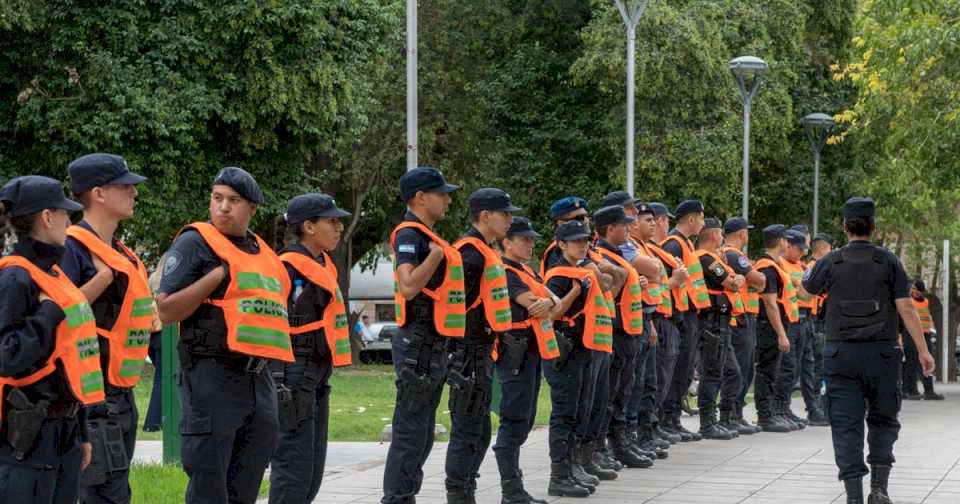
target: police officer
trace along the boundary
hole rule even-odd
[[[167,252],[157,302],[161,319],[167,324],[179,322],[180,393],[183,412],[180,423],[182,463],[189,478],[185,501],[189,503],[255,502],[265,470],[276,446],[278,426],[276,389],[270,372],[263,372],[269,358],[293,363],[286,307],[290,286],[285,267],[270,247],[249,229],[249,222],[265,199],[252,175],[239,168],[229,166],[220,171],[213,182],[209,205],[210,222],[196,222],[185,227]]]
[[[914,400],[918,399],[931,400],[944,400],[944,396],[935,392],[933,378],[929,376],[922,376],[924,392],[922,396],[918,392],[916,383],[919,372],[919,364],[917,350],[911,339],[908,337],[903,339],[903,345],[905,354],[904,365],[904,398]],[[914,281],[911,290],[911,298],[919,316],[923,333],[929,350],[933,353],[936,330],[930,309],[929,301],[926,296],[925,282],[919,279]]]
[[[65,253],[60,265],[66,275],[86,296],[94,312],[98,329],[102,368],[106,371],[106,403],[88,408],[88,424],[94,451],[91,466],[81,475],[80,503],[130,503],[131,497],[128,473],[136,442],[138,415],[133,392],[147,354],[150,333],[160,328],[145,267],[137,256],[114,237],[120,222],[133,217],[138,185],[147,179],[131,172],[122,156],[98,153],[80,157],[68,165],[72,192],[84,206],[84,217],[77,225],[69,227]]]
[[[703,272],[710,300],[710,306],[698,311],[698,335],[700,347],[700,379],[697,393],[700,418],[700,434],[707,439],[730,440],[739,435],[739,429],[728,430],[717,422],[716,401],[722,388],[725,402],[722,406],[729,424],[729,413],[732,409],[732,401],[741,388],[741,371],[731,343],[731,322],[744,313],[744,307],[740,292],[746,280],[724,263],[719,254],[723,239],[721,222],[714,218],[707,218],[699,235],[696,253]]]
[[[497,188],[482,188],[471,194],[468,203],[471,229],[453,245],[461,253],[467,306],[465,338],[448,341],[449,363],[447,381],[450,386],[449,407],[451,415],[451,430],[445,465],[447,497],[448,504],[466,504],[475,501],[476,480],[483,459],[491,440],[490,407],[492,387],[494,342],[511,328],[511,311],[506,273],[499,253],[492,246],[505,237],[512,223],[512,214],[522,209],[512,205],[509,194]]]
[[[663,249],[674,256],[687,269],[689,276],[681,287],[677,291],[677,297],[674,301],[674,320],[681,334],[679,351],[672,381],[663,406],[663,422],[683,439],[687,441],[699,441],[703,437],[698,433],[692,432],[683,427],[680,421],[681,403],[685,398],[693,378],[698,342],[697,309],[705,309],[710,306],[702,269],[694,253],[694,246],[690,239],[699,235],[704,223],[704,208],[700,200],[683,200],[675,210],[677,222],[675,227],[661,244]]]
[[[763,274],[755,270],[746,252],[749,241],[749,233],[754,227],[741,217],[732,217],[724,223],[724,245],[721,249],[721,258],[735,273],[745,277],[745,285],[740,291],[744,307],[744,313],[736,317],[736,324],[731,330],[732,347],[741,373],[741,387],[732,403],[732,411],[727,410],[723,405],[731,403],[721,390],[720,425],[728,430],[736,430],[741,434],[748,435],[760,432],[760,428],[747,421],[742,414],[746,403],[746,396],[754,380],[755,368],[757,316],[760,312],[760,292],[764,289],[766,281]]]
[[[634,261],[626,261],[619,247],[629,242],[629,227],[636,221],[635,217],[627,215],[622,205],[612,205],[601,208],[594,215],[594,221],[598,229],[599,239],[597,243],[598,250],[605,259],[618,265],[627,272],[627,280],[614,295],[615,315],[613,325],[613,358],[609,370],[610,398],[607,415],[601,428],[604,437],[612,430],[611,442],[614,455],[625,466],[635,468],[645,468],[653,465],[652,457],[656,457],[656,453],[643,451],[627,436],[627,416],[632,394],[637,388],[634,382],[638,373],[641,380],[646,378],[646,372],[637,372],[637,367],[646,364],[646,353],[650,347],[651,329],[644,316],[643,305],[643,287],[648,283],[640,278],[640,269],[645,275],[656,276],[659,272],[659,264],[647,257],[635,254]],[[642,383],[638,393],[644,391]]]
[[[580,423],[579,412],[585,372],[591,357],[590,346],[594,345],[593,337],[597,328],[597,319],[610,315],[596,306],[590,295],[602,296],[595,265],[583,262],[588,254],[590,233],[586,225],[579,220],[572,220],[557,226],[555,238],[559,254],[552,254],[552,262],[547,266],[546,287],[561,299],[560,317],[553,323],[560,354],[542,369],[549,386],[552,405],[549,428],[549,449],[551,468],[548,494],[554,496],[585,497],[594,492],[599,480],[584,474],[574,476],[575,464],[574,459],[577,430]]]
[[[500,409],[500,426],[493,448],[501,478],[502,504],[544,504],[543,500],[533,498],[524,488],[519,462],[520,448],[526,440],[536,416],[537,399],[539,394],[542,365],[551,366],[550,361],[559,355],[552,319],[559,316],[564,305],[569,306],[580,292],[572,289],[562,300],[546,288],[540,276],[527,264],[532,257],[535,239],[540,237],[525,217],[513,217],[507,236],[501,242],[503,264],[506,270],[511,309],[512,329],[500,339],[496,368],[496,377],[501,386]]]
[[[91,451],[83,406],[104,401],[103,383],[93,314],[85,297],[57,266],[63,254],[70,212],[82,210],[81,205],[64,197],[62,182],[45,177],[25,176],[12,179],[0,191],[0,197],[17,239],[11,254],[0,260],[0,398],[4,406],[0,414],[0,423],[6,442],[0,444],[0,501],[35,504],[71,504],[76,502],[79,474],[91,461]]]
[[[897,417],[900,409],[901,351],[897,343],[898,315],[918,350],[924,376],[932,375],[935,365],[924,339],[919,318],[910,298],[910,286],[900,261],[893,253],[869,242],[874,230],[875,205],[872,199],[853,197],[843,205],[844,228],[849,244],[819,260],[802,282],[806,290],[813,294],[830,293],[825,303],[827,340],[824,351],[824,360],[832,435],[839,478],[844,482],[848,504],[863,503],[862,477],[869,472],[863,460],[864,419],[868,426],[870,482],[869,504],[888,504],[892,502],[887,491],[889,475],[894,461],[893,449],[900,427]]]
[[[817,312],[814,318],[814,375],[815,391],[819,410],[829,424],[829,414],[825,407],[825,393],[826,389],[823,374],[823,350],[825,342],[825,312],[823,304],[826,297],[820,295],[814,296],[816,300]],[[808,270],[812,268],[817,261],[831,252],[833,247],[833,237],[824,233],[820,233],[813,238],[811,244],[811,258],[807,265]]]
[[[269,503],[274,504],[306,504],[312,502],[318,493],[323,477],[327,447],[330,387],[328,383],[333,367],[351,365],[352,359],[346,305],[338,285],[337,268],[329,254],[338,246],[343,228],[341,219],[352,214],[338,208],[336,202],[331,196],[319,192],[297,196],[289,201],[283,219],[296,239],[295,243],[285,248],[280,255],[292,284],[287,304],[293,351],[296,361],[292,363],[277,361],[271,363],[270,368],[278,390],[278,418],[280,429],[278,445],[271,462]]]
[[[786,228],[778,223],[763,228],[764,253],[755,265],[755,269],[765,276],[765,285],[761,295],[760,313],[757,321],[756,372],[754,395],[758,416],[758,426],[768,432],[788,432],[797,429],[795,425],[779,415],[776,402],[775,387],[780,368],[781,354],[790,351],[790,343],[787,334],[791,319],[798,318],[794,287],[785,271],[779,265],[780,259],[786,246],[785,239]]]
[[[797,309],[797,320],[790,320],[786,327],[790,348],[783,356],[775,385],[775,406],[777,414],[795,426],[796,430],[805,429],[807,422],[792,412],[791,399],[794,386],[800,378],[802,362],[807,342],[813,338],[807,338],[807,329],[809,318],[809,310],[806,315],[801,310],[800,301],[803,294],[800,283],[803,275],[803,267],[798,261],[805,251],[805,239],[803,235],[793,230],[786,230],[785,235],[786,245],[778,265],[786,273],[796,301]],[[805,401],[810,391],[804,391]]]
[[[462,259],[459,251],[433,232],[432,227],[444,217],[451,201],[450,194],[460,188],[447,182],[438,170],[427,167],[420,167],[409,171],[400,178],[400,194],[408,209],[403,221],[392,231],[391,240],[396,259],[395,278],[397,289],[395,296],[399,334],[392,340],[392,355],[397,378],[397,396],[392,425],[392,439],[384,470],[384,504],[399,503],[413,503],[423,481],[423,467],[433,445],[436,415],[447,370],[446,338],[463,337],[466,314]]]

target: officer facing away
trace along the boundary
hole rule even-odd
[[[450,194],[460,187],[448,184],[440,172],[432,168],[420,167],[407,172],[400,179],[400,193],[408,208],[404,220],[392,231],[391,240],[396,259],[395,275],[398,334],[392,341],[392,353],[396,374],[397,398],[392,422],[393,435],[384,470],[382,503],[413,503],[423,481],[423,467],[433,445],[436,415],[447,370],[446,338],[463,338],[466,314],[462,259],[460,252],[432,231],[433,226],[444,217],[451,201]]]
[[[824,350],[824,367],[827,383],[827,395],[836,463],[839,468],[839,479],[844,482],[848,504],[863,504],[862,477],[868,473],[863,457],[864,432],[863,425],[865,418],[869,429],[869,454],[866,461],[871,465],[870,504],[888,504],[892,502],[887,493],[888,478],[894,461],[893,449],[900,427],[897,417],[900,408],[901,350],[897,343],[899,315],[917,348],[924,376],[932,375],[935,365],[924,339],[919,318],[910,297],[910,286],[900,261],[893,253],[869,242],[875,227],[875,205],[872,199],[855,197],[848,200],[843,207],[844,228],[849,244],[819,260],[803,279],[803,286],[812,294],[830,293],[826,303],[826,342]]]
[[[180,426],[183,469],[189,477],[185,501],[192,504],[255,503],[263,475],[276,446],[278,426],[275,384],[270,373],[263,370],[269,358],[293,363],[286,306],[290,287],[285,267],[270,247],[247,227],[264,198],[253,176],[238,167],[226,167],[214,179],[209,205],[210,222],[191,223],[180,233],[167,253],[157,301],[161,319],[165,324],[180,322],[180,393],[183,411]]]
[[[80,502],[84,504],[105,503],[128,503],[132,500],[128,472],[135,448],[138,418],[133,389],[140,379],[142,366],[147,355],[150,333],[161,328],[157,317],[145,267],[137,256],[114,237],[120,222],[133,217],[138,185],[147,179],[131,172],[122,156],[98,153],[81,156],[68,166],[72,192],[84,206],[83,220],[68,229],[65,254],[61,266],[65,274],[80,288],[91,304],[98,328],[102,367],[104,371],[106,402],[88,409],[88,422],[93,448],[92,464],[81,476]]]

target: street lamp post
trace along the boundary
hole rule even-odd
[[[406,92],[406,121],[407,153],[406,166],[408,171],[418,167],[418,88],[417,18],[417,0],[406,0],[406,7]]]
[[[634,188],[635,150],[634,146],[635,126],[635,61],[636,27],[648,3],[648,0],[614,0],[625,24],[627,37],[627,107],[626,130],[626,188],[631,197],[634,195]]]
[[[742,194],[742,215],[744,219],[749,219],[749,172],[750,162],[749,158],[750,132],[750,116],[752,101],[758,92],[760,83],[764,74],[769,67],[762,59],[751,56],[741,56],[730,61],[729,67],[737,82],[743,103],[744,126],[743,147],[743,171]]]
[[[813,236],[818,235],[819,190],[820,156],[829,134],[835,123],[835,122],[829,115],[822,113],[812,113],[802,118],[801,122],[804,126],[809,143],[814,156],[814,187],[812,220]]]

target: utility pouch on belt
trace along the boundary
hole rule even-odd
[[[428,375],[420,375],[409,367],[403,367],[400,372],[399,377],[399,392],[402,398],[409,398],[408,405],[408,410],[413,411],[418,409],[424,407],[424,402],[430,398],[438,383]]]
[[[294,392],[293,397],[296,410],[297,421],[298,423],[312,416],[316,395],[316,390],[305,390],[301,389]]]
[[[473,409],[473,405],[476,385],[476,379],[473,377],[466,377],[458,371],[454,370],[449,370],[447,380],[450,385],[450,390],[449,401],[451,413],[454,414],[466,415]]]
[[[562,370],[570,356],[574,346],[573,340],[568,335],[562,331],[557,331],[556,336],[559,352],[559,356],[551,361],[552,364],[557,371]]]
[[[507,333],[503,338],[506,346],[506,353],[507,361],[510,367],[511,373],[515,376],[519,374],[522,369],[527,350],[527,338],[525,334],[515,335],[511,333]]]
[[[20,389],[14,388],[8,393],[7,400],[11,408],[7,415],[7,440],[14,450],[14,457],[18,460],[23,460],[27,454],[32,448],[43,423],[47,416],[48,401],[41,400],[33,404]]]
[[[107,473],[127,470],[129,465],[121,427],[117,422],[108,420],[93,420],[88,422],[88,427],[92,449],[91,464],[81,474],[81,483],[85,485],[95,485],[105,483]]]
[[[286,431],[295,429],[299,423],[299,419],[297,413],[297,407],[294,399],[294,395],[290,389],[285,385],[281,384],[277,386],[278,410],[278,417],[280,429]]]

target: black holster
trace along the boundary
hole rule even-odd
[[[503,335],[502,339],[505,349],[504,355],[500,358],[506,358],[511,372],[514,376],[518,375],[522,370],[526,355],[528,346],[528,340],[527,333],[523,332],[516,334],[509,332]]]
[[[438,335],[434,336],[433,340],[428,342],[429,330],[427,322],[422,319],[427,315],[427,310],[421,307],[415,314],[419,322],[412,325],[410,333],[409,350],[399,373],[397,386],[400,397],[408,399],[408,411],[413,411],[424,406],[423,404],[430,401],[438,387],[442,385],[441,366],[444,352],[443,347],[443,341],[438,339]],[[432,350],[429,362],[420,363],[423,353],[429,346]]]
[[[558,344],[559,356],[552,360],[551,363],[555,370],[559,371],[564,368],[574,348],[574,340],[563,331],[556,331],[556,339]]]
[[[91,464],[81,473],[81,484],[86,486],[103,484],[106,480],[107,474],[112,472],[127,470],[129,465],[121,427],[117,422],[105,419],[91,420],[87,422],[92,450]]]
[[[278,413],[279,426],[282,431],[289,431],[295,429],[300,422],[297,405],[294,397],[294,393],[284,384],[281,383],[277,385]]]
[[[47,416],[48,401],[42,399],[33,404],[20,389],[12,388],[7,396],[7,401],[10,408],[6,414],[7,418],[7,441],[13,448],[13,454],[16,459],[22,461],[33,447],[43,423]]]

